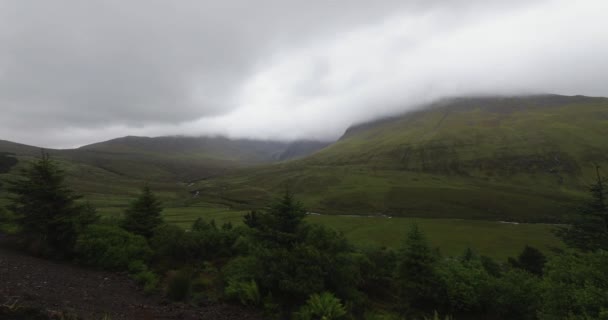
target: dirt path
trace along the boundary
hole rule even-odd
[[[142,294],[132,280],[123,275],[86,269],[71,265],[36,258],[0,247],[0,305],[8,306],[17,301],[17,305],[39,307],[51,313],[55,311],[68,311],[85,319],[143,319],[262,319],[236,306],[215,304],[198,308],[182,304],[167,303],[158,297],[147,297]]]

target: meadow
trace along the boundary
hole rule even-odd
[[[557,226],[547,224],[505,223],[494,221],[450,219],[412,218],[399,217],[330,215],[309,215],[306,220],[311,223],[317,223],[334,229],[341,232],[354,244],[361,247],[383,246],[398,249],[404,240],[405,235],[412,224],[416,224],[425,234],[432,246],[439,249],[442,254],[448,256],[456,256],[461,254],[468,248],[472,248],[475,252],[502,261],[515,256],[527,245],[535,247],[549,255],[552,248],[558,248],[563,246],[559,239],[555,237],[552,231]],[[207,221],[214,220],[218,227],[225,223],[231,223],[236,226],[241,225],[243,216],[247,211],[238,210],[211,204],[203,204],[198,206],[165,208],[163,213],[166,220],[187,230],[194,221],[200,217]],[[120,217],[124,208],[116,207],[107,207],[99,210],[104,216],[116,218]]]

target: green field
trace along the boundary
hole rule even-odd
[[[510,224],[491,221],[448,219],[397,218],[329,215],[330,216],[309,215],[306,220],[311,223],[317,223],[332,228],[341,232],[356,245],[363,247],[382,246],[398,248],[401,244],[409,227],[414,223],[423,230],[432,246],[438,248],[442,254],[449,256],[459,255],[468,247],[472,248],[477,252],[503,261],[508,257],[517,255],[525,245],[530,245],[538,248],[549,254],[551,248],[562,246],[561,242],[553,235],[552,230],[555,226],[544,224]],[[201,217],[208,221],[213,219],[219,227],[224,223],[229,222],[236,226],[242,224],[242,218],[246,211],[231,210],[227,207],[208,206],[165,208],[164,214],[167,221],[187,229],[197,218]],[[115,217],[121,214],[122,208],[101,208],[100,213]]]

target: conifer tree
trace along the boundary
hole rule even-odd
[[[403,303],[403,308],[413,309],[421,311],[432,311],[435,306],[435,299],[438,282],[438,278],[435,269],[437,258],[427,243],[423,234],[416,225],[413,225],[407,235],[404,245],[399,253],[396,280],[398,291]]]
[[[31,246],[44,246],[37,249],[42,251],[44,247],[59,254],[70,254],[79,232],[87,225],[95,221],[97,216],[93,208],[89,206],[80,205],[75,202],[81,197],[68,188],[65,182],[65,174],[50,157],[48,153],[42,152],[41,157],[21,171],[22,178],[12,182],[8,189],[12,194],[11,203],[9,207],[18,217],[18,223],[25,238]]]
[[[547,260],[544,254],[537,249],[533,247],[526,245],[522,252],[520,254],[517,259],[509,258],[508,261],[511,266],[525,270],[535,275],[542,276],[544,267]]]
[[[161,215],[163,209],[160,202],[155,194],[153,194],[149,186],[145,184],[139,197],[134,201],[131,204],[125,212],[125,218],[123,222],[123,228],[129,232],[149,238],[153,235],[156,229],[164,223],[163,219]]]
[[[601,176],[599,171],[599,167],[596,167],[597,179],[595,183],[590,186],[591,199],[578,210],[576,218],[570,226],[558,229],[557,234],[568,246],[585,251],[594,251],[599,249],[608,250],[608,196],[607,179]]]
[[[283,197],[274,202],[265,213],[260,214],[253,212],[245,216],[245,223],[258,231],[258,237],[263,241],[267,241],[272,244],[284,247],[290,247],[297,242],[297,238],[296,234],[306,215],[306,211],[301,203],[295,200],[292,194],[287,190]]]

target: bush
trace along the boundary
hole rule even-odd
[[[258,286],[254,280],[247,281],[230,281],[227,286],[225,290],[226,297],[230,299],[238,300],[242,304],[246,306],[256,306],[260,304],[261,298]]]
[[[132,234],[118,227],[109,225],[91,225],[78,237],[75,248],[75,251],[80,261],[85,264],[109,270],[128,270],[129,264],[135,261],[147,261],[150,257],[151,251],[145,239],[141,236]]]
[[[222,281],[221,272],[212,264],[206,261],[200,271],[194,276],[193,276],[191,288],[192,296],[190,301],[196,304],[203,304],[210,301],[215,303],[224,297],[224,282]]]
[[[192,286],[192,271],[183,269],[177,272],[170,276],[168,282],[167,290],[166,294],[168,298],[174,301],[186,301],[189,297],[191,292]]]
[[[217,258],[220,257],[228,257],[232,255],[232,248],[237,238],[238,234],[233,230],[221,230],[216,228],[211,225],[204,225],[198,219],[192,232],[186,232],[182,229],[173,225],[165,225],[157,229],[154,235],[150,240],[150,244],[154,248],[155,254],[155,260],[159,262],[166,268],[173,268]]]
[[[608,264],[608,252],[600,250],[594,253],[569,253],[553,257],[547,264],[543,281],[543,290],[541,314],[541,319],[568,319],[572,320],[585,319],[608,319],[608,272],[606,272]]]
[[[366,320],[400,320],[403,319],[396,314],[387,313],[373,312],[369,312],[364,314],[363,319]]]
[[[365,257],[360,266],[363,279],[362,290],[372,297],[385,300],[390,298],[394,293],[393,274],[396,267],[397,259],[395,252],[386,248],[376,248],[372,249],[368,249],[364,252]]]
[[[240,256],[242,257],[237,257],[229,261],[222,269],[222,274],[224,279],[228,282],[232,281],[236,281],[240,282],[249,280],[265,271],[260,267],[260,263],[256,257],[252,256]]]
[[[539,276],[542,276],[544,266],[546,262],[546,257],[537,249],[533,247],[526,245],[522,252],[520,254],[517,259],[509,258],[509,264],[513,267],[522,269]]]
[[[346,311],[338,298],[335,297],[332,293],[324,292],[325,293],[311,295],[306,304],[296,314],[296,319],[301,320],[311,320],[315,319],[332,320],[343,319],[346,315]]]
[[[462,261],[452,259],[443,261],[439,266],[438,271],[438,275],[445,290],[445,295],[443,298],[443,302],[447,307],[450,312],[463,312],[482,311],[484,297],[489,287],[489,283],[490,277],[479,260]]]
[[[494,279],[493,284],[493,292],[490,297],[492,299],[491,304],[492,309],[500,318],[509,319],[536,319],[536,312],[539,307],[541,293],[542,291],[540,279],[532,274],[520,269],[514,269],[506,272],[499,278]]]
[[[2,207],[0,207],[0,232],[11,234],[14,234],[18,232],[17,217],[12,213]]]
[[[133,276],[133,277],[136,281],[138,284],[143,286],[144,293],[148,294],[154,292],[158,287],[159,280],[158,276],[154,273],[146,269],[146,270],[141,271]]]

